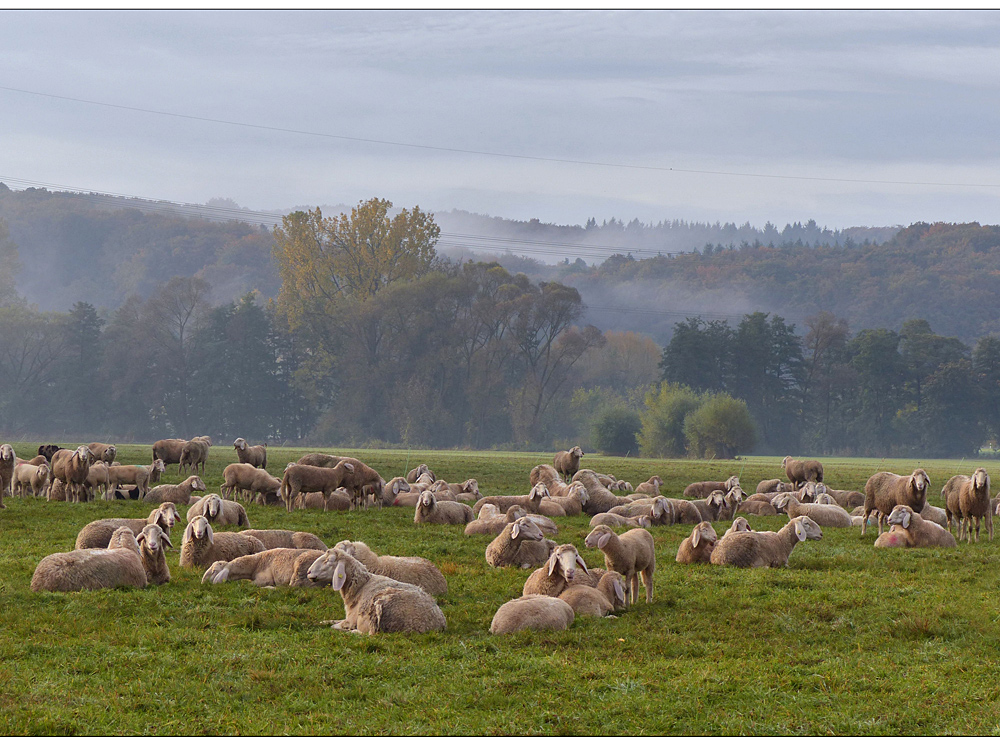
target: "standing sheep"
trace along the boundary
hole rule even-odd
[[[676,562],[683,564],[709,563],[712,552],[718,539],[718,535],[710,523],[706,521],[696,525],[690,536],[685,538],[680,545],[676,557]]]
[[[806,482],[810,481],[815,482],[823,482],[823,465],[819,461],[813,460],[805,460],[799,461],[787,456],[782,461],[782,466],[785,471],[787,477],[792,484],[794,488],[798,489]]]
[[[579,446],[575,446],[568,451],[560,451],[555,455],[553,463],[556,470],[562,475],[567,478],[576,473],[579,469],[579,461],[585,454]]]
[[[28,489],[34,497],[42,497],[46,495],[50,478],[50,469],[47,461],[39,465],[33,465],[29,463],[19,464],[15,466],[11,485],[12,493],[19,493],[22,498],[27,496]]]
[[[120,485],[126,484],[135,485],[139,491],[139,499],[144,498],[150,487],[152,472],[158,468],[162,474],[163,468],[162,461],[155,462],[148,467],[139,465],[119,466],[108,466],[109,487],[111,491],[117,490]]]
[[[179,464],[184,446],[189,442],[183,439],[163,439],[155,442],[152,447],[152,456],[154,461],[161,460],[165,465],[174,464]]]
[[[237,438],[234,442],[234,447],[239,463],[249,464],[262,469],[266,469],[267,463],[267,443],[255,446],[249,446],[247,442],[244,438]]]
[[[212,441],[209,436],[197,436],[185,444],[181,451],[178,473],[184,473],[189,469],[195,474],[200,473],[204,475]]]
[[[993,531],[989,476],[985,469],[979,467],[972,476],[957,475],[948,480],[941,493],[946,505],[947,526],[950,531],[953,518],[958,526],[958,540],[961,541],[967,534],[968,542],[972,543],[972,519],[975,518],[976,539],[977,543],[980,531],[980,520],[984,518],[990,541],[993,539]]]
[[[88,448],[94,457],[95,461],[100,461],[110,466],[117,459],[117,450],[116,446],[107,444],[94,442],[88,445]]]
[[[291,512],[295,497],[301,492],[322,492],[327,499],[334,490],[342,486],[346,487],[345,480],[355,470],[353,465],[340,461],[333,467],[321,467],[299,464],[291,465],[286,468],[281,481],[279,493],[286,507],[287,511]]]
[[[917,468],[908,476],[902,476],[889,472],[878,472],[868,479],[865,486],[864,518],[861,534],[865,534],[869,515],[874,511],[879,511],[878,533],[882,532],[883,518],[889,516],[896,505],[907,505],[917,514],[923,509],[926,502],[926,492],[931,483],[925,470]]]
[[[754,567],[787,567],[790,554],[799,541],[822,539],[822,530],[817,523],[806,515],[793,519],[777,532],[736,532],[725,535],[717,542],[710,558],[711,564],[745,568]]]
[[[200,476],[192,475],[179,484],[173,485],[169,484],[159,485],[151,490],[143,497],[143,501],[152,504],[171,502],[177,505],[190,505],[193,492],[204,492],[207,488]]]
[[[604,553],[607,570],[619,572],[625,577],[628,588],[628,601],[630,605],[637,602],[640,576],[646,592],[646,603],[652,602],[653,592],[653,575],[655,571],[655,550],[652,535],[643,528],[632,529],[618,536],[609,526],[597,526],[589,533],[585,540],[585,545],[589,548],[598,548]]]
[[[93,457],[89,450],[86,446],[81,446],[73,451],[63,449],[53,454],[51,463],[53,476],[64,483],[67,497],[74,502],[79,502],[86,499],[86,483]]]
[[[3,497],[8,494],[13,496],[12,485],[13,475],[16,463],[16,454],[13,448],[10,444],[4,444],[0,446],[0,508],[7,507],[3,505]]]
[[[143,588],[147,586],[147,576],[142,561],[139,546],[131,529],[123,526],[115,531],[107,549],[86,549],[48,555],[38,563],[31,580],[31,590],[36,591],[75,591],[128,586]]]

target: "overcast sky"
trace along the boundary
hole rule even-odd
[[[364,142],[186,119],[0,90],[0,180],[17,179],[189,202],[224,196],[256,209],[357,202],[375,195],[430,210],[462,209],[513,218],[582,224],[589,218],[716,220],[778,225],[811,218],[830,228],[943,220],[1000,223],[1000,13],[994,12],[150,12],[2,12],[0,16],[0,86],[143,109],[330,135],[544,158],[673,169],[669,171],[510,158]],[[803,179],[697,173],[691,171],[795,177]]]

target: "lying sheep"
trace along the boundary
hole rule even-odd
[[[782,482],[780,479],[770,479],[759,482],[755,491],[757,493],[785,492],[794,490],[794,486],[789,483]]]
[[[596,587],[580,584],[573,584],[569,586],[557,597],[569,604],[576,616],[592,616],[603,617],[626,607],[625,588],[625,580],[621,574],[609,571],[604,573],[598,582]]]
[[[816,522],[807,516],[801,516],[791,520],[777,532],[735,532],[724,536],[718,541],[710,559],[711,564],[745,568],[750,567],[787,567],[790,554],[798,542],[809,539],[818,540],[822,538],[822,530]]]
[[[411,483],[414,482],[424,474],[429,474],[431,483],[437,480],[432,470],[431,471],[427,464],[421,464],[414,469],[409,471],[406,476],[406,481]]]
[[[581,515],[584,511],[589,501],[589,494],[583,484],[575,481],[573,484],[568,486],[564,495],[553,495],[543,498],[540,505],[540,511],[544,511],[546,503],[550,503],[557,506],[562,509],[563,514],[567,516],[574,516]]]
[[[673,509],[673,520],[675,524],[695,524],[700,523],[703,519],[701,514],[695,505],[690,501],[683,499],[671,498],[667,498]]]
[[[494,615],[490,628],[491,634],[506,634],[526,630],[565,630],[574,622],[575,615],[572,607],[562,599],[539,595],[529,595],[514,599],[502,605]]]
[[[580,576],[580,582],[586,585],[594,585],[589,576],[587,566],[575,547],[571,544],[564,544],[554,548],[544,565],[533,572],[524,583],[522,594],[524,596],[535,594],[557,597],[575,581],[577,568],[582,568],[583,572]]]
[[[616,506],[629,504],[633,500],[626,496],[616,496],[602,484],[593,470],[583,469],[574,474],[572,481],[582,483],[588,494],[588,499],[583,508],[584,512],[591,516],[611,511]]]
[[[438,501],[434,493],[425,490],[421,496],[415,508],[414,523],[423,523],[457,525],[464,525],[473,520],[475,515],[472,509],[466,504],[453,501]]]
[[[866,482],[865,491],[866,496],[864,521],[862,525],[862,535],[865,534],[868,518],[873,511],[877,511],[881,514],[878,520],[878,533],[882,532],[883,516],[889,516],[896,505],[906,505],[918,513],[922,510],[926,502],[926,492],[931,483],[926,472],[918,467],[910,476],[902,476],[889,472],[879,472],[870,477]]]
[[[643,516],[648,517],[650,525],[672,525],[674,521],[674,510],[673,505],[668,499],[657,497],[648,501],[644,499],[635,501],[627,505],[617,506],[611,509],[609,513],[631,518],[637,518]],[[592,521],[591,525],[596,525]]]
[[[250,464],[257,468],[266,469],[267,463],[267,442],[260,445],[250,446],[245,439],[241,437],[234,440],[234,447],[239,463],[243,463]]]
[[[328,547],[319,537],[312,533],[307,532],[278,529],[257,530],[253,529],[248,529],[238,533],[242,536],[251,537],[260,541],[266,549],[284,548],[311,549],[325,551]]]
[[[132,531],[134,535],[139,535],[147,525],[158,525],[168,537],[172,527],[180,520],[180,515],[173,503],[166,502],[156,507],[147,518],[132,519],[128,518],[104,518],[93,521],[84,526],[78,534],[75,545],[75,549],[107,548],[114,533],[118,528],[127,527]]]
[[[199,475],[192,475],[179,484],[173,485],[166,484],[157,486],[152,489],[143,497],[143,501],[152,504],[171,502],[177,505],[189,505],[192,501],[192,493],[197,492],[204,492],[207,488]]]
[[[350,491],[345,482],[349,475],[353,473],[354,465],[341,461],[333,467],[319,467],[300,464],[292,465],[286,468],[281,481],[279,492],[288,512],[291,512],[295,497],[301,492],[322,492],[326,499],[334,490],[343,486]]]
[[[652,535],[647,530],[640,528],[632,529],[618,536],[609,526],[597,526],[589,533],[585,540],[585,545],[589,548],[599,548],[604,554],[607,569],[621,573],[625,577],[628,588],[628,601],[630,605],[636,603],[638,597],[640,576],[646,592],[646,603],[652,602],[653,592],[653,575],[655,571],[655,553]]]
[[[520,505],[531,513],[537,513],[542,499],[549,496],[545,485],[540,483],[533,486],[527,495],[509,496],[486,496],[477,501],[473,507],[473,515],[477,514],[484,504],[490,503],[496,505],[500,510],[505,511],[513,505]]]
[[[341,593],[345,608],[345,619],[334,623],[333,628],[367,634],[382,632],[419,632],[442,631],[446,629],[446,621],[443,613],[430,595],[420,587],[369,572],[361,562],[344,552],[335,549],[325,553],[314,562],[307,575],[312,580],[327,572],[326,567],[332,564],[332,588]]]
[[[60,502],[65,502],[67,499],[66,484],[57,478],[53,478],[50,483],[47,497],[47,501]],[[0,500],[0,504],[2,504],[2,500]]]
[[[410,557],[386,555],[378,555],[363,542],[345,541],[339,542],[334,548],[353,557],[363,564],[369,572],[388,577],[398,581],[415,585],[420,587],[432,596],[440,596],[446,594],[448,589],[447,582],[444,576],[434,563],[422,557]],[[327,582],[333,578],[326,578]]]
[[[320,587],[330,580],[313,580],[308,577],[308,572],[313,563],[324,554],[322,550],[287,548],[282,547],[242,556],[227,562],[220,560],[215,562],[207,569],[202,578],[202,583],[210,582],[214,584],[239,580],[251,580],[256,586],[267,587],[287,586],[296,587]]]
[[[690,536],[684,538],[679,547],[676,557],[676,562],[683,564],[709,563],[712,552],[718,539],[717,533],[709,522],[703,521],[695,526]]]
[[[652,525],[648,515],[639,515],[635,517],[630,517],[614,513],[601,513],[593,517],[588,525],[592,528],[600,525],[613,527],[648,528]]]
[[[748,532],[752,530],[748,521],[742,517],[738,517],[733,520],[731,527],[725,532],[724,536],[732,533],[741,532]]]
[[[238,533],[224,532],[215,533],[210,524],[203,516],[197,516],[189,523],[184,533],[179,563],[182,568],[207,567],[219,560],[229,561],[238,557],[263,551],[267,548],[259,539]]]
[[[558,471],[552,466],[545,464],[534,466],[529,475],[529,483],[532,488],[539,483],[544,483],[551,497],[568,495],[569,486],[560,476]]]
[[[39,562],[33,574],[30,587],[34,591],[74,591],[125,586],[144,588],[147,584],[147,575],[143,565],[139,546],[131,529],[121,526],[114,533],[107,549],[85,549],[48,555]]]
[[[575,446],[568,451],[560,451],[554,456],[553,464],[556,470],[566,478],[576,473],[579,469],[579,461],[585,454],[579,446]]]
[[[930,503],[926,503],[923,509],[920,513],[921,517],[925,520],[929,520],[946,529],[950,526],[948,524],[947,513],[945,510],[932,505]]]
[[[219,495],[213,493],[204,496],[193,503],[187,512],[186,519],[188,523],[196,516],[204,516],[212,525],[223,526],[231,525],[241,527],[250,528],[250,523],[245,508],[237,502],[222,499]]]
[[[500,534],[485,549],[485,557],[488,564],[494,567],[502,567],[513,566],[527,568],[543,564],[548,558],[549,554],[556,544],[550,540],[546,540],[540,528],[525,516],[504,527]]]
[[[167,546],[173,548],[168,533],[155,523],[151,523],[142,528],[136,538],[140,551],[140,558],[146,575],[147,585],[161,585],[170,581],[171,577],[169,569],[166,562],[165,553]]]
[[[777,515],[778,511],[770,502],[772,498],[770,494],[766,495],[759,495],[755,494],[750,496],[747,500],[743,501],[738,508],[738,512],[751,515],[764,516],[773,516]]]
[[[951,477],[943,488],[941,493],[946,505],[947,528],[951,529],[953,518],[957,525],[959,542],[967,535],[969,544],[972,542],[972,523],[975,518],[975,539],[978,543],[981,518],[985,521],[989,539],[993,540],[993,531],[989,476],[985,469],[978,467],[972,476],[958,475]]]
[[[11,483],[11,494],[19,494],[22,498],[27,497],[28,493],[36,497],[46,496],[49,485],[51,472],[46,461],[39,465],[27,463],[15,465]]]
[[[833,497],[836,503],[846,510],[851,511],[864,505],[865,497],[863,493],[855,490],[837,490],[828,488],[824,485],[817,485],[823,487],[825,493]]]
[[[794,487],[798,488],[808,481],[819,482],[823,482],[823,466],[819,461],[813,460],[805,460],[799,461],[787,456],[782,460],[782,467],[785,471],[787,477]]]
[[[385,484],[381,494],[376,501],[381,507],[393,505],[398,496],[402,493],[406,493],[410,491],[410,485],[403,477],[395,477]]]
[[[720,490],[716,490],[710,494],[706,499],[690,500],[692,506],[699,512],[700,521],[713,521],[720,520],[720,516],[726,508],[725,494]]]
[[[942,547],[953,548],[957,547],[957,543],[950,531],[930,521],[925,520],[909,506],[900,504],[893,508],[887,519],[888,524],[892,530],[888,536],[879,535],[875,543],[875,547],[902,546],[909,548],[932,547]]]
[[[711,481],[696,482],[688,485],[683,492],[684,497],[706,498],[714,492],[719,491],[724,494],[730,491],[735,487],[740,487],[739,477],[732,475],[725,482]]]
[[[644,482],[636,486],[636,493],[657,496],[661,494],[660,490],[664,482],[658,475],[654,475]]]
[[[821,526],[827,527],[850,528],[852,523],[850,514],[838,505],[834,504],[801,504],[791,493],[787,493],[783,496],[777,499],[777,503],[774,507],[778,510],[786,513],[792,519],[799,516],[808,516]]]

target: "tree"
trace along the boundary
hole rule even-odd
[[[754,448],[756,441],[756,428],[752,417],[746,404],[724,392],[710,396],[700,407],[685,418],[684,432],[688,445],[688,451],[693,457],[730,459],[741,453],[748,452]]]
[[[921,455],[936,457],[952,457],[973,456],[977,454],[987,435],[987,429],[982,417],[983,399],[982,390],[977,384],[972,362],[966,359],[959,359],[941,364],[926,380],[924,388],[924,406],[921,412]]]
[[[827,311],[805,318],[806,334],[803,341],[805,374],[802,386],[804,403],[803,411],[809,426],[804,433],[810,450],[827,450],[831,443],[831,423],[834,412],[834,403],[846,387],[850,372],[847,366],[845,353],[849,332],[848,322]]]
[[[867,329],[862,331],[848,344],[851,366],[857,374],[857,386],[850,404],[851,431],[855,446],[864,452],[876,454],[888,454],[896,438],[894,431],[894,418],[902,399],[906,370],[898,349],[899,337],[896,333],[885,329]]]
[[[639,415],[626,407],[617,406],[608,408],[599,413],[592,425],[592,441],[596,449],[605,455],[620,456],[637,453],[638,447],[636,436],[642,425]]]
[[[1000,338],[992,336],[987,336],[979,339],[972,353],[973,370],[982,393],[983,410],[981,418],[985,423],[990,437],[996,442],[1000,442]]]
[[[701,318],[689,318],[682,322],[678,322],[674,328],[674,333],[663,353],[660,365],[663,374],[661,380],[686,385],[697,391],[725,391],[731,383],[734,360],[732,345],[734,334],[727,322],[718,320],[705,323]]]
[[[957,338],[949,338],[934,334],[929,323],[923,319],[910,319],[903,324],[900,331],[900,353],[907,372],[908,379],[913,389],[917,411],[921,408],[923,401],[923,386],[926,379],[936,371],[942,364],[969,357],[969,348]]]
[[[16,291],[16,274],[21,268],[17,246],[10,238],[9,230],[5,221],[0,218],[0,307],[18,300],[18,295]]]
[[[642,428],[638,439],[643,457],[664,458],[675,458],[683,456],[688,450],[684,427],[685,418],[700,407],[705,397],[695,393],[690,387],[663,381],[658,390],[647,394],[645,402],[646,408],[640,416]]]

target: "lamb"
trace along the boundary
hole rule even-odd
[[[92,455],[86,446],[81,446],[74,451],[61,450],[53,454],[51,463],[53,476],[63,482],[66,486],[66,496],[74,502],[79,502],[86,498],[86,482],[93,459]]]
[[[661,494],[660,489],[664,483],[661,477],[654,475],[645,482],[639,484],[636,488],[636,493],[657,496]]]
[[[575,474],[579,469],[579,461],[585,454],[579,446],[575,446],[568,451],[560,451],[554,456],[553,464],[556,470],[565,477]]]
[[[200,472],[204,474],[212,441],[209,436],[197,436],[185,444],[182,449],[179,464],[178,473],[184,473],[189,469],[196,473]]]
[[[197,492],[203,492],[208,489],[199,475],[192,475],[179,484],[173,485],[168,484],[160,485],[152,489],[143,497],[143,501],[151,504],[171,502],[177,505],[187,505],[191,503],[192,493]]]
[[[640,528],[632,529],[618,536],[609,526],[597,526],[589,533],[585,540],[585,545],[589,548],[598,548],[604,553],[606,568],[620,573],[625,577],[628,589],[628,605],[636,603],[638,598],[640,576],[645,587],[647,604],[653,601],[653,576],[655,569],[655,550],[652,536],[647,530]]]
[[[94,442],[88,445],[88,448],[93,455],[96,461],[101,461],[110,466],[116,460],[117,454],[117,450],[116,446],[107,444]]]
[[[819,461],[813,460],[805,460],[799,461],[787,456],[782,460],[782,467],[785,471],[787,477],[794,487],[799,489],[806,481],[823,482],[823,466]]]
[[[147,518],[132,519],[128,518],[103,518],[88,523],[78,534],[74,549],[107,548],[112,536],[117,529],[123,527],[129,528],[135,535],[139,535],[147,525],[158,525],[168,537],[172,526],[180,519],[180,515],[173,503],[167,502],[156,507]]]
[[[513,505],[520,505],[528,511],[537,514],[542,498],[548,496],[547,489],[541,482],[532,487],[527,496],[490,496],[484,497],[477,501],[473,507],[473,513],[477,514],[484,504],[489,503],[496,505],[500,510],[505,511]]]
[[[506,634],[526,630],[565,630],[574,622],[575,615],[572,607],[562,599],[539,595],[529,595],[514,599],[502,605],[494,615],[490,628],[491,634]]]
[[[953,518],[958,526],[958,541],[967,535],[967,542],[972,543],[972,520],[975,519],[975,539],[978,543],[980,528],[980,520],[985,519],[989,540],[993,540],[993,531],[989,476],[985,469],[977,468],[972,477],[957,475],[948,480],[941,493],[946,505],[947,526],[950,531]]]
[[[430,561],[421,557],[404,557],[388,555],[378,555],[363,542],[341,541],[333,548],[347,554],[361,562],[369,572],[388,577],[398,581],[418,586],[432,596],[442,596],[448,592],[447,582],[440,570]]]
[[[777,499],[776,509],[786,513],[792,519],[799,516],[810,516],[819,526],[845,528],[852,527],[851,515],[838,505],[814,504],[801,504],[791,493],[787,493],[781,497]]]
[[[575,473],[572,481],[582,483],[587,491],[588,497],[587,503],[583,507],[584,512],[591,516],[609,511],[616,506],[629,504],[633,500],[628,497],[615,495],[600,482],[595,472],[585,469]]]
[[[312,564],[325,552],[315,549],[302,549],[281,547],[243,556],[227,562],[220,560],[209,566],[202,578],[202,583],[211,582],[215,584],[239,580],[251,580],[255,586],[266,587],[286,586],[297,587],[320,587],[330,580],[313,580],[308,577],[308,572]]]
[[[533,572],[524,583],[522,596],[536,594],[557,597],[573,583],[576,576],[576,567],[582,568],[583,572],[578,581],[586,585],[595,585],[588,574],[588,569],[583,559],[572,544],[564,544],[554,548],[544,565]]]
[[[353,506],[352,498],[342,486],[330,493],[329,497],[325,497],[322,492],[300,493],[293,502],[293,509],[313,509],[327,511],[349,511]]]
[[[464,525],[471,521],[476,516],[472,509],[466,504],[453,501],[438,501],[434,493],[424,490],[415,508],[414,523],[428,523],[437,524]]]
[[[134,534],[128,527],[119,527],[114,533],[107,549],[86,549],[48,555],[39,562],[34,572],[30,586],[33,591],[74,591],[125,586],[144,588],[148,582],[139,547]]]
[[[752,530],[749,523],[744,517],[736,517],[733,521],[731,526],[724,535],[728,535],[732,533],[753,531]]]
[[[43,464],[35,465],[28,463],[15,465],[11,485],[12,494],[19,493],[22,498],[27,496],[29,489],[32,496],[41,497],[46,495],[51,473],[48,463],[43,460]]]
[[[173,547],[168,534],[157,523],[152,523],[145,526],[135,537],[140,550],[140,558],[146,575],[147,585],[161,585],[170,581],[171,577],[165,556],[165,546]]]
[[[193,503],[189,508],[186,515],[186,519],[188,523],[196,516],[204,516],[211,524],[219,526],[233,525],[240,527],[250,528],[250,523],[245,508],[237,502],[222,499],[219,495],[213,493],[204,496]]]
[[[554,542],[544,539],[543,533],[539,527],[526,517],[522,517],[505,526],[501,532],[486,548],[485,557],[488,564],[494,567],[516,566],[526,568],[543,564],[548,559],[548,555],[555,546]]]
[[[569,486],[560,476],[558,471],[552,466],[546,464],[542,464],[534,467],[531,471],[529,477],[529,483],[532,487],[539,483],[544,483],[551,496],[564,496],[568,494]]]
[[[603,574],[595,587],[576,583],[569,586],[559,595],[560,599],[566,601],[572,608],[576,616],[606,616],[617,610],[625,608],[625,580],[620,573],[607,571]]]
[[[13,495],[12,481],[16,463],[16,454],[13,448],[10,444],[4,444],[0,446],[0,507],[5,507],[2,500],[5,495]]]
[[[703,521],[695,526],[690,536],[686,537],[680,544],[676,557],[676,562],[683,564],[709,563],[712,552],[718,539],[717,533],[709,522]]]
[[[156,470],[159,463],[159,472],[163,472],[163,463],[154,461],[149,467],[139,465],[121,466],[108,466],[109,489],[113,491],[123,484],[135,485],[139,490],[139,499],[143,499],[150,488],[152,472]]]
[[[288,512],[291,512],[295,497],[301,492],[322,492],[325,499],[336,489],[342,486],[346,486],[344,482],[348,475],[354,472],[354,465],[341,461],[334,467],[319,467],[299,464],[290,466],[286,469],[280,484],[279,492]]]
[[[687,486],[683,493],[684,497],[706,498],[715,491],[720,491],[724,494],[730,491],[735,487],[740,487],[739,478],[735,475],[730,477],[724,482],[708,481],[692,483]]]
[[[878,533],[882,532],[883,517],[890,515],[894,507],[900,504],[908,506],[918,513],[922,510],[926,502],[926,492],[931,483],[925,470],[917,468],[910,476],[902,476],[889,472],[878,472],[868,479],[865,486],[865,511],[861,534],[865,534],[869,515],[876,510],[881,514],[878,520]]]
[[[306,532],[277,529],[258,530],[247,529],[238,533],[241,535],[259,540],[263,545],[265,549],[285,548],[326,550],[327,546],[319,537],[312,533]]]
[[[436,478],[432,470],[430,470],[427,464],[421,464],[414,469],[409,471],[406,476],[406,481],[411,483],[419,479],[422,474],[429,474],[431,482],[436,481]]]
[[[207,567],[219,560],[229,561],[238,557],[263,551],[267,548],[259,539],[238,533],[224,532],[215,533],[210,524],[203,516],[197,516],[188,525],[184,532],[179,564],[182,568]]]
[[[787,492],[794,489],[793,485],[783,482],[779,479],[770,479],[759,482],[755,491],[757,493]]]
[[[953,548],[957,547],[957,543],[950,531],[924,519],[908,505],[898,504],[892,510],[886,521],[892,529],[888,536],[879,535],[875,543],[876,547],[898,546],[913,547],[944,547]]]
[[[345,608],[345,619],[334,623],[333,628],[367,634],[382,632],[419,632],[442,631],[446,629],[445,616],[432,597],[420,587],[369,572],[362,563],[345,552],[334,549],[327,552],[315,561],[308,574],[309,579],[315,579],[324,566],[333,564],[332,588],[341,593]]]
[[[615,527],[622,527],[627,526],[631,528],[637,527],[648,528],[651,524],[649,515],[640,515],[633,517],[626,516],[614,513],[601,513],[593,517],[588,525],[592,528],[601,525]]]
[[[152,447],[152,454],[153,460],[161,460],[165,465],[174,464],[179,464],[184,446],[189,442],[183,439],[163,439],[155,442]]]
[[[667,498],[673,509],[674,523],[683,524],[695,524],[700,523],[703,519],[700,512],[692,502],[687,500],[674,498]]]
[[[745,568],[752,567],[787,567],[790,554],[798,542],[810,539],[818,540],[822,538],[822,529],[811,517],[801,516],[791,520],[777,532],[735,532],[724,536],[717,542],[710,558],[711,564]]]
[[[100,489],[105,500],[109,500],[113,499],[110,492],[109,466],[103,461],[94,462],[89,468],[87,477],[84,483],[87,501],[93,499],[98,489]]]
[[[251,464],[255,467],[266,469],[267,463],[267,443],[250,447],[243,437],[234,440],[234,447],[239,463]]]

